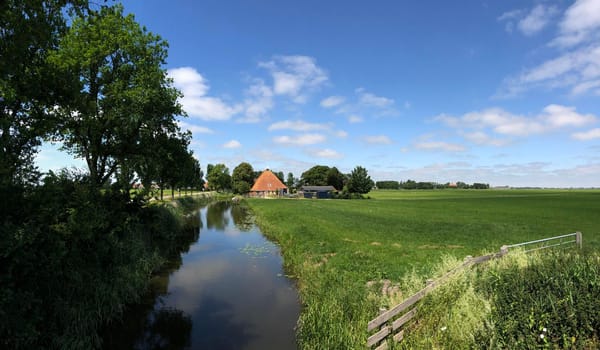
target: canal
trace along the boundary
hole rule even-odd
[[[103,345],[108,349],[296,349],[295,328],[300,309],[297,291],[292,280],[286,277],[278,247],[264,237],[244,207],[226,202],[214,202],[199,210],[195,216],[198,236],[185,252],[173,259],[164,270],[154,278],[149,293],[139,304],[128,307],[121,322],[114,323],[104,332]]]

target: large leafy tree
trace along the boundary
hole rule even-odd
[[[328,184],[327,181],[327,175],[330,168],[327,166],[321,165],[317,165],[302,173],[301,178],[301,183],[304,185],[320,186],[324,186]]]
[[[207,175],[208,184],[211,190],[222,191],[227,190],[231,188],[231,176],[229,173],[229,169],[223,164],[217,164],[211,167],[210,166],[210,171]]]
[[[346,177],[335,167],[331,167],[327,172],[327,185],[330,185],[339,190],[343,189],[344,185],[346,181]]]
[[[249,192],[254,182],[254,172],[253,168],[248,162],[243,162],[234,168],[232,175],[232,184],[234,193],[245,194]]]
[[[38,181],[38,173],[34,163],[35,156],[42,139],[52,124],[48,112],[54,106],[69,98],[69,90],[64,88],[63,78],[47,65],[47,55],[58,44],[58,39],[67,28],[65,17],[67,13],[86,13],[88,0],[1,0],[0,5],[0,195],[3,199],[0,209],[0,216],[7,219],[25,216],[20,202],[24,200],[26,189]]]
[[[372,190],[374,184],[369,175],[366,169],[360,166],[356,166],[353,170],[350,175],[347,185],[349,193],[354,193],[365,194]]]
[[[178,131],[174,116],[184,114],[176,100],[180,94],[172,85],[163,67],[167,56],[167,43],[138,24],[132,15],[124,15],[121,5],[104,8],[88,16],[74,19],[72,26],[60,42],[59,49],[51,54],[50,59],[56,69],[72,79],[68,81],[77,93],[73,103],[58,110],[57,139],[63,142],[66,149],[75,155],[84,158],[88,166],[92,184],[99,186],[107,183],[114,174],[126,189],[136,163],[147,157],[155,158],[161,141]]]

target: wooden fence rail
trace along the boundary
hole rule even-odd
[[[473,265],[479,264],[487,261],[505,256],[511,248],[535,245],[542,245],[524,251],[527,252],[553,247],[565,244],[575,243],[580,249],[582,246],[582,232],[577,232],[569,234],[527,242],[509,245],[503,245],[498,252],[473,258],[470,255],[465,258],[463,263],[449,271],[436,280],[428,280],[425,287],[399,304],[382,313],[368,323],[367,328],[369,332],[379,329],[378,331],[368,337],[366,346],[370,348],[376,346],[375,350],[382,350],[387,349],[387,343],[386,338],[392,333],[394,341],[399,342],[404,338],[404,330],[397,331],[417,314],[418,307],[414,307],[407,311],[405,311],[422,299],[429,293],[439,287],[451,277],[457,273]],[[572,237],[576,239],[566,241],[566,240]],[[401,314],[401,316],[394,320],[392,319]]]

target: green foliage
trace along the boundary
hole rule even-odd
[[[48,52],[57,46],[59,37],[66,29],[65,13],[70,12],[85,12],[88,1],[42,0],[5,0],[0,2],[0,165],[0,187],[23,186],[37,182],[38,176],[34,164],[34,158],[42,137],[46,136],[53,123],[49,110],[70,97],[61,76],[57,76],[47,61]]]
[[[396,190],[400,188],[400,185],[398,181],[377,181],[375,185],[376,185],[377,189],[392,189]]]
[[[160,160],[156,155],[158,136],[165,133],[169,135],[179,132],[173,116],[183,114],[177,99],[181,94],[171,85],[163,68],[167,54],[167,43],[138,24],[132,14],[125,16],[121,4],[113,7],[105,7],[85,17],[75,18],[69,31],[61,38],[59,48],[52,53],[49,59],[56,70],[62,74],[73,92],[74,98],[61,106],[56,112],[56,134],[68,151],[85,160],[89,167],[91,183],[100,186],[106,183],[112,175],[118,173],[117,179],[126,189],[137,161],[144,158]]]
[[[321,165],[317,165],[302,173],[301,178],[301,184],[304,185],[319,186],[323,186],[327,185],[327,175],[330,168],[327,166]]]
[[[243,162],[233,169],[232,178],[232,184],[234,193],[241,194],[245,194],[249,192],[253,184],[255,179],[254,175],[254,171],[252,167],[249,163]]]
[[[100,339],[97,332],[100,326],[118,315],[125,304],[136,301],[145,290],[150,275],[167,257],[179,254],[194,238],[179,219],[165,207],[144,207],[138,202],[123,202],[120,193],[108,190],[99,192],[90,187],[88,176],[75,173],[63,172],[46,176],[43,186],[32,191],[27,198],[27,205],[21,208],[24,218],[21,222],[5,220],[0,225],[0,328],[0,347],[14,349],[47,348],[73,349],[99,347]]]
[[[482,331],[478,338],[481,344],[485,343],[491,333],[495,339],[496,347],[505,348],[535,348],[539,347],[578,348],[591,348],[600,345],[600,257],[596,254],[580,254],[573,252],[563,252],[559,250],[546,252],[529,257],[523,267],[514,262],[500,269],[489,272],[488,278],[481,280],[481,287],[486,291],[485,296],[492,300],[493,306],[487,331]]]
[[[346,177],[335,167],[331,167],[327,172],[327,185],[329,185],[333,186],[336,190],[340,190],[343,189],[344,185],[346,182]]]
[[[351,173],[349,177],[347,186],[350,193],[354,193],[365,194],[371,191],[374,185],[374,183],[371,179],[366,169],[360,166],[356,166]]]
[[[289,172],[285,183],[288,188],[288,189],[290,192],[290,194],[295,187],[296,181],[296,180],[293,174],[294,173]]]
[[[214,165],[209,164],[210,171],[207,175],[208,184],[211,190],[221,191],[225,191],[231,189],[232,183],[231,177],[229,174],[229,169],[223,164],[218,164]]]

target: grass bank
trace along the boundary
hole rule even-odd
[[[297,279],[304,308],[299,321],[298,339],[303,349],[362,348],[367,337],[366,326],[368,320],[376,316],[379,308],[388,306],[402,298],[401,292],[390,295],[373,294],[367,283],[389,280],[401,290],[407,291],[435,274],[436,267],[445,255],[461,259],[467,255],[475,256],[485,252],[496,251],[501,245],[532,240],[577,231],[584,232],[584,248],[596,251],[600,246],[600,216],[600,191],[545,191],[525,190],[445,191],[379,191],[370,193],[371,200],[292,200],[282,199],[268,200],[252,199],[248,202],[255,213],[262,232],[280,243],[286,267]],[[417,276],[408,282],[405,277],[410,274]]]

